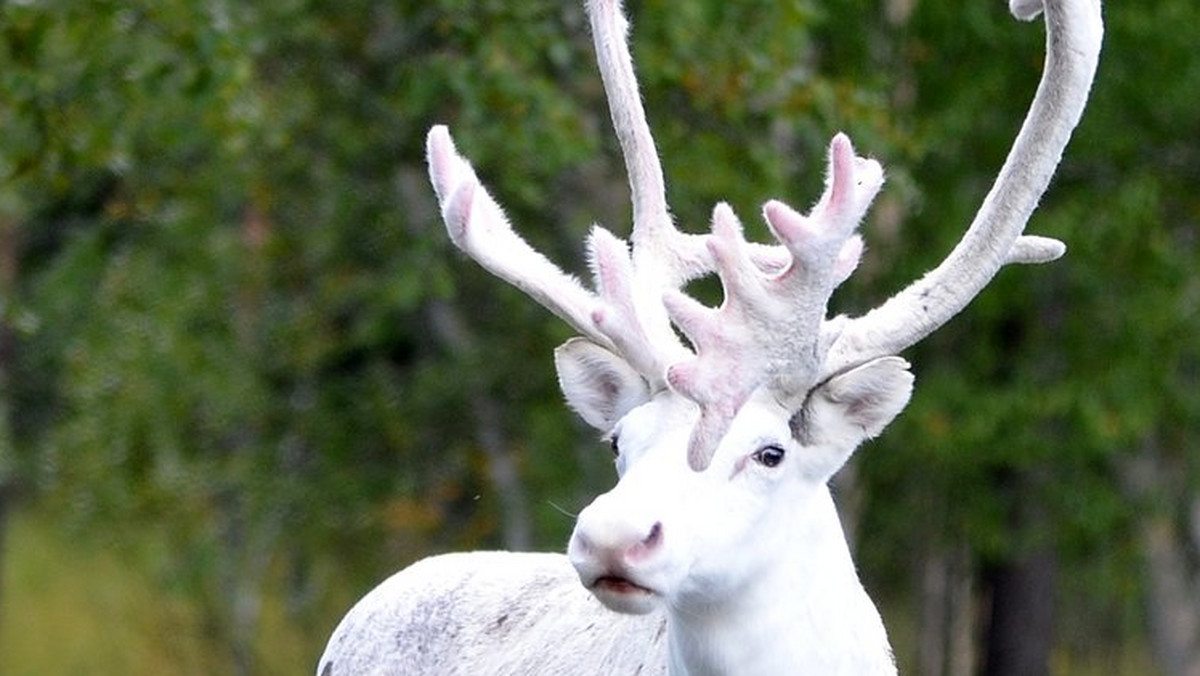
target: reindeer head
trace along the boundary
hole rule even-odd
[[[572,409],[611,440],[621,481],[581,513],[568,550],[583,582],[612,609],[645,612],[659,599],[716,594],[759,572],[772,555],[768,542],[794,541],[807,522],[831,517],[826,483],[863,440],[879,434],[909,401],[913,378],[900,354],[958,313],[1006,263],[1046,262],[1059,257],[1066,248],[1055,240],[1021,235],[1083,109],[1098,53],[1101,28],[1098,0],[1064,0],[1047,5],[1048,48],[1046,70],[1028,117],[992,190],[960,243],[937,268],[862,318],[828,317],[829,296],[856,268],[864,247],[856,230],[884,181],[880,164],[857,156],[848,137],[838,134],[830,144],[825,192],[806,215],[778,201],[767,202],[762,213],[777,244],[748,243],[730,206],[715,207],[709,234],[691,235],[676,230],[667,207],[662,171],[638,93],[619,0],[587,1],[603,83],[630,179],[634,225],[629,243],[596,226],[587,240],[595,290],[589,291],[518,237],[442,126],[432,129],[428,137],[429,172],[454,244],[495,274],[523,290],[583,334],[555,351],[561,386]],[[725,298],[719,308],[705,307],[681,291],[688,281],[713,272],[720,276]],[[1012,10],[1023,18],[1037,16],[1031,0],[1013,0]]]

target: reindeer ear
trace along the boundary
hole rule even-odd
[[[582,338],[573,338],[556,349],[554,356],[560,387],[569,405],[591,426],[603,432],[609,432],[626,413],[650,399],[649,384],[626,361],[592,341]]]
[[[800,443],[813,452],[811,472],[825,479],[837,471],[861,442],[879,435],[883,430],[906,406],[911,396],[914,378],[905,359],[892,356],[876,359],[831,378],[811,391],[800,412],[792,418],[792,433]]]

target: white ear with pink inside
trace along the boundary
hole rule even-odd
[[[895,356],[876,359],[833,377],[815,389],[792,422],[793,435],[805,448],[806,473],[819,480],[826,480],[838,471],[862,442],[879,435],[906,406],[913,391],[914,377],[906,360]]]
[[[650,400],[651,394],[647,381],[623,359],[606,349],[584,338],[573,338],[556,349],[554,355],[560,387],[570,407],[593,428],[607,434],[627,412]]]

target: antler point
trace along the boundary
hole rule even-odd
[[[459,184],[451,195],[445,202],[443,208],[444,221],[452,241],[461,249],[467,249],[467,239],[474,202],[477,182],[473,180],[466,180]]]

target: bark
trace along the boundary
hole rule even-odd
[[[7,529],[11,513],[15,492],[13,484],[6,479],[0,477],[0,581],[4,580],[4,564],[6,560],[6,545]],[[4,616],[3,610],[5,600],[3,594],[4,586],[0,583],[0,619]],[[0,623],[0,633],[4,632],[4,626]]]
[[[936,546],[926,553],[921,576],[921,601],[920,632],[918,638],[918,672],[927,676],[946,676],[947,649],[944,632],[948,622],[947,602],[948,572],[947,558],[944,548]]]
[[[1149,626],[1156,655],[1166,676],[1200,676],[1200,597],[1197,593],[1197,582],[1187,571],[1186,553],[1180,545],[1180,538],[1173,520],[1165,514],[1156,514],[1143,518],[1140,536],[1149,589]]]
[[[985,610],[983,676],[1049,676],[1054,639],[1058,563],[1052,540],[1045,534],[1052,530],[1046,508],[1037,498],[1038,486],[1050,480],[1030,472],[1013,471],[998,476],[1000,487],[1010,492],[1009,539],[1018,545],[1016,554],[987,566],[981,577],[982,591],[988,601]]]
[[[221,624],[215,629],[230,652],[232,674],[239,676],[248,676],[255,672],[253,641],[261,614],[262,602],[262,583],[269,557],[267,548],[262,545],[261,525],[251,521],[244,488],[232,484],[213,500],[218,516],[220,560],[216,563],[221,596],[220,605],[215,614]]]
[[[235,471],[213,497],[217,534],[217,576],[220,587],[219,606],[214,613],[221,625],[215,629],[230,653],[232,674],[247,676],[256,672],[255,637],[261,620],[265,581],[269,565],[286,523],[287,513],[276,505],[263,510],[256,502],[245,476]],[[263,249],[270,236],[272,224],[268,211],[250,203],[243,214],[241,232],[247,278],[237,291],[234,320],[239,347],[248,358],[253,358],[264,350],[260,334],[261,315],[267,289],[266,266]],[[226,447],[231,467],[239,466],[236,457],[258,452],[264,443],[263,422],[257,417],[235,432]],[[291,468],[283,456],[287,450],[280,444],[279,472],[289,472]]]

